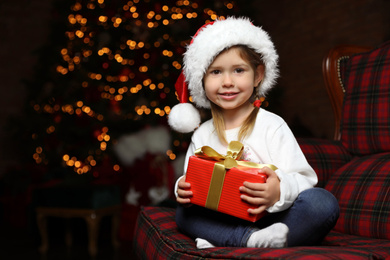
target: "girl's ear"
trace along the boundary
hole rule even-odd
[[[258,86],[263,79],[265,75],[265,66],[262,64],[261,64],[257,66],[255,73],[255,86]]]

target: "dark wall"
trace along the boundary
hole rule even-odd
[[[42,0],[36,1],[22,0],[16,1],[0,1],[0,101],[0,177],[7,167],[16,163],[19,154],[13,146],[14,142],[7,137],[4,129],[8,115],[21,114],[21,108],[24,104],[25,92],[25,87],[22,80],[31,79],[37,58],[34,54],[35,50],[47,42],[50,17],[50,11],[52,4],[52,0]]]
[[[280,56],[280,64],[281,76],[276,90],[278,99],[276,103],[276,109],[289,124],[297,135],[312,135],[316,137],[333,138],[333,112],[325,88],[322,76],[322,59],[331,47],[341,44],[354,44],[370,46],[376,46],[390,39],[390,1],[384,0],[331,0],[323,1],[301,0],[295,1],[285,0],[277,1],[254,1],[253,6],[254,13],[253,18],[257,24],[261,24],[266,31],[268,31],[275,44]]]

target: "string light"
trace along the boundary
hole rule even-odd
[[[43,113],[51,115],[55,118],[51,124],[45,126],[44,133],[35,133],[30,136],[34,140],[40,140],[44,134],[52,136],[66,130],[60,130],[65,118],[91,119],[97,125],[105,125],[107,119],[113,120],[108,110],[117,116],[116,120],[138,120],[157,117],[163,118],[170,114],[171,108],[167,103],[167,97],[175,96],[169,92],[173,91],[174,78],[183,67],[179,59],[189,40],[174,40],[175,36],[184,20],[192,20],[188,22],[194,25],[194,19],[204,22],[225,18],[212,8],[201,9],[195,1],[183,0],[155,5],[146,12],[144,10],[146,2],[135,0],[124,1],[123,5],[116,9],[116,13],[104,12],[108,5],[104,0],[95,0],[85,2],[77,1],[70,7],[71,13],[67,15],[68,29],[65,33],[68,43],[58,51],[62,60],[55,66],[55,70],[61,78],[69,77],[75,80],[81,79],[80,83],[72,83],[67,86],[70,91],[74,88],[73,84],[81,88],[89,97],[81,100],[55,100],[51,102],[32,102],[31,107],[37,113]],[[89,149],[87,156],[70,151],[62,155],[62,159],[64,166],[72,168],[78,175],[92,172],[95,177],[99,176],[98,171],[93,171],[116,137],[106,126],[97,129],[94,137],[97,143],[94,148]],[[37,164],[48,163],[48,150],[42,145],[38,145],[33,153],[33,158]],[[233,10],[235,6],[234,1],[225,1],[215,6],[226,11]],[[130,32],[114,39],[108,32],[115,32],[125,30]],[[170,149],[166,155],[171,160],[176,160],[176,154]],[[103,108],[96,105],[96,99],[101,99],[108,105]],[[114,172],[122,171],[120,165],[115,164],[111,167]],[[181,147],[181,142],[177,139],[173,141],[173,147]],[[96,11],[96,16],[92,15]]]

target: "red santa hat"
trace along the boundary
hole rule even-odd
[[[227,48],[237,45],[245,45],[249,47],[259,54],[265,66],[265,75],[257,94],[263,97],[274,85],[279,72],[277,63],[278,57],[274,45],[269,36],[263,29],[252,24],[248,18],[241,18],[229,17],[224,20],[219,20],[203,25],[197,32],[188,46],[183,59],[183,69],[175,85],[176,90],[180,103],[173,107],[168,117],[168,122],[172,129],[179,132],[186,133],[194,131],[200,124],[200,116],[199,112],[189,101],[189,93],[192,97],[192,101],[198,108],[210,108],[210,102],[207,98],[203,86],[203,78],[206,71],[209,66],[220,52]]]

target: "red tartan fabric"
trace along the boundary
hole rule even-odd
[[[346,62],[341,63],[343,75],[345,90],[346,90],[342,114],[341,131],[341,140],[343,144],[352,154],[359,155],[364,155],[390,151],[390,41],[375,49],[369,52],[351,56]]]
[[[386,240],[364,238],[333,232],[328,235],[321,246],[307,247],[295,247],[279,249],[267,249],[223,247],[200,250],[196,249],[194,241],[188,237],[179,232],[174,219],[175,209],[169,208],[147,207],[142,209],[139,215],[135,231],[134,252],[136,259],[151,259],[155,260],[162,259],[255,259],[308,259],[312,260],[321,259],[385,259],[390,256],[390,241]]]
[[[361,157],[357,157],[334,173],[325,188],[334,194],[339,201],[340,209],[340,217],[334,229],[340,232],[368,237],[390,239],[390,180],[389,176],[390,170],[390,153],[384,153]]]
[[[322,139],[308,138],[299,138],[298,142],[307,160],[312,167],[315,171],[318,177],[318,187],[325,187],[325,186],[331,175],[335,172],[342,166],[351,160],[352,157],[339,141],[335,141]]]

